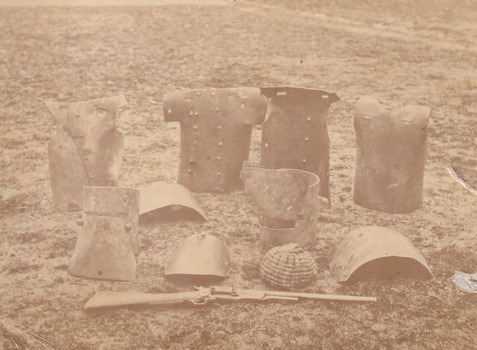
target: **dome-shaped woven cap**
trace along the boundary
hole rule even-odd
[[[290,289],[291,288],[303,287],[311,283],[316,278],[317,272],[316,264],[310,254],[304,250],[300,245],[294,243],[290,243],[285,245],[273,248],[266,253],[262,261],[260,269],[260,277],[267,283],[275,287]]]

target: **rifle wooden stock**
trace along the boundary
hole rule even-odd
[[[179,293],[157,294],[134,292],[119,292],[97,291],[93,297],[85,304],[84,308],[85,310],[92,309],[110,307],[156,304],[172,304],[181,303],[187,301],[193,301],[199,298],[200,296],[198,291]]]

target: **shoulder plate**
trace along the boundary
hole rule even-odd
[[[335,275],[339,282],[347,282],[351,283],[363,280],[367,280],[375,278],[382,279],[389,279],[401,277],[405,277],[419,279],[430,279],[433,277],[425,259],[406,237],[400,233],[383,227],[375,226],[367,226],[352,231],[342,239],[334,249],[330,257],[330,268],[333,275]]]
[[[227,249],[223,242],[218,238],[210,234],[203,233],[190,236],[183,240],[176,256],[167,267],[165,271],[166,276],[180,275],[199,276],[205,276],[226,277],[228,274],[228,269],[230,261]]]
[[[206,215],[196,198],[191,193],[188,189],[181,185],[177,184],[171,184],[163,182],[155,182],[137,188],[140,194],[140,209],[139,211],[140,215],[147,214],[159,209],[171,206],[180,206],[192,209],[204,220],[206,220]]]

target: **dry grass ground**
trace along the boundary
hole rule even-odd
[[[30,335],[29,341],[1,328],[0,347],[7,349],[29,348],[84,349],[473,349],[477,341],[477,296],[459,291],[450,279],[455,270],[473,272],[477,271],[477,199],[448,176],[446,168],[453,165],[467,180],[477,186],[477,78],[476,63],[477,13],[475,1],[458,1],[450,8],[445,1],[412,2],[374,0],[364,2],[340,1],[332,2],[262,1],[257,4],[240,2],[227,6],[96,7],[64,8],[0,8],[0,167],[0,230],[0,316],[3,324]],[[231,276],[222,283],[247,288],[267,288],[258,277],[260,257],[257,220],[245,192],[197,195],[210,220],[206,223],[167,219],[142,225],[136,282],[127,283],[90,281],[69,276],[65,271],[78,235],[80,213],[57,212],[52,201],[48,171],[47,144],[54,132],[53,120],[45,107],[44,100],[75,101],[124,94],[129,102],[118,123],[125,136],[124,186],[134,186],[158,180],[175,181],[179,154],[179,125],[163,123],[162,96],[167,92],[194,88],[285,85],[322,88],[337,93],[342,99],[330,108],[332,208],[322,208],[315,247],[310,251],[320,268],[318,281],[302,291],[377,296],[376,304],[351,304],[332,302],[300,302],[244,303],[191,307],[123,309],[86,313],[81,308],[95,290],[130,290],[163,293],[189,290],[190,286],[174,284],[164,279],[163,272],[183,237],[210,229],[227,243],[232,262]],[[431,106],[423,208],[409,214],[392,215],[360,208],[352,202],[355,150],[353,123],[354,104],[361,95],[372,95],[392,107],[410,103]],[[383,225],[405,234],[426,258],[436,278],[426,282],[400,280],[340,285],[330,276],[326,258],[331,248],[350,230],[365,225]],[[258,159],[260,128],[255,129],[250,158]]]

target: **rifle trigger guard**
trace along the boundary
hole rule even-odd
[[[191,301],[194,305],[204,305],[210,300],[214,298],[212,297],[211,296],[211,292],[209,288],[199,287],[193,287],[198,291],[198,295],[196,299]]]
[[[195,305],[205,305],[208,301],[210,299],[206,298],[199,298],[194,300],[191,302]]]

